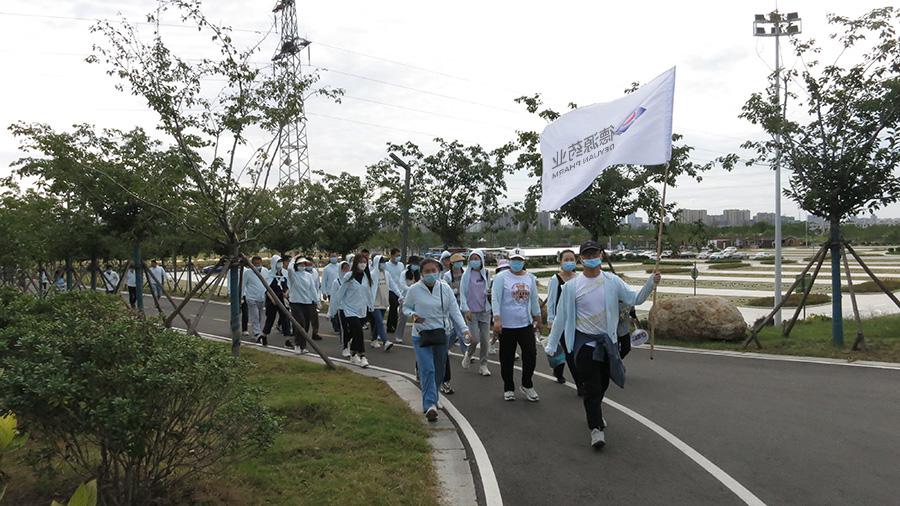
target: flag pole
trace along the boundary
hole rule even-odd
[[[660,209],[657,238],[656,259],[655,263],[654,276],[659,270],[661,258],[662,237],[665,213],[666,192],[669,169],[669,162],[667,161],[665,165],[663,179],[663,186]],[[652,320],[648,318],[648,323],[650,323],[650,359],[654,360],[655,338],[655,326],[651,324]],[[652,303],[651,312],[656,306],[657,286],[654,285],[652,297]]]

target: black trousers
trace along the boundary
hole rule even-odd
[[[389,292],[389,305],[386,326],[387,333],[395,333],[398,322],[399,297],[393,292]]]
[[[363,318],[351,317],[347,316],[346,319],[350,335],[349,346],[352,353],[359,355],[365,355],[365,350],[363,342]]]
[[[577,385],[579,384],[579,380],[577,374],[574,354],[567,349],[564,338],[560,340],[560,346],[562,346],[565,356],[565,363],[560,364],[553,369],[554,376],[558,378],[564,377],[564,371],[567,364],[572,377],[572,381]]]
[[[516,347],[520,347],[522,354],[522,386],[526,388],[533,388],[532,379],[536,364],[536,344],[533,324],[526,327],[516,328],[503,328],[499,338],[500,343],[499,356],[501,364],[501,375],[504,385],[504,391],[515,391],[515,384],[513,377]]]
[[[269,335],[275,322],[276,316],[278,319],[278,325],[283,335],[291,335],[291,322],[287,315],[283,313],[271,299],[267,297],[265,311],[266,317],[263,332],[264,335]]]
[[[249,314],[247,305],[246,300],[242,298],[240,307],[241,311],[241,323],[243,332],[247,332],[248,328],[248,322]]]
[[[589,429],[603,429],[602,414],[602,401],[610,383],[609,366],[609,359],[603,362],[593,361],[594,348],[583,344],[576,357],[576,367],[584,392],[583,403]]]
[[[339,334],[341,338],[342,348],[347,348],[348,345],[351,339],[351,332],[349,326],[348,320],[343,310],[339,310],[333,319],[333,321],[337,321],[339,328]]]
[[[294,345],[302,349],[306,349],[307,342],[306,338],[301,331],[307,331],[306,335],[308,335],[309,326],[306,320],[305,312],[302,304],[296,303],[290,303],[291,314],[302,326],[293,329],[294,331],[295,341]]]
[[[131,308],[135,308],[136,306],[137,296],[136,287],[129,286],[128,288],[129,298],[129,304]]]

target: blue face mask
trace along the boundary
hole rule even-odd
[[[311,267],[304,267],[305,272],[313,272],[313,268]]]
[[[438,273],[427,273],[429,274],[424,274],[422,277],[423,281],[428,285],[434,285],[437,281],[439,278],[440,274]]]
[[[571,272],[575,270],[576,268],[576,262],[574,261],[567,261],[562,263],[562,268],[564,271]]]
[[[594,258],[590,259],[585,259],[581,262],[583,263],[585,267],[593,269],[598,267],[602,264],[602,259],[600,258]]]
[[[335,264],[336,264],[338,260],[337,257],[330,257],[329,260],[330,263]]]
[[[510,269],[514,272],[519,272],[523,270],[526,263],[522,260],[513,260],[509,262]]]
[[[463,261],[453,262],[452,267],[455,269],[462,269],[463,265]]]
[[[480,260],[470,260],[469,263],[469,267],[476,270],[480,269],[482,264]]]
[[[409,267],[408,267],[411,272],[415,272],[419,270],[419,265],[415,264],[410,264]]]

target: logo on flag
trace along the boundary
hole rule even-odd
[[[643,106],[639,106],[626,117],[620,125],[616,128],[615,133],[616,135],[620,135],[627,131],[646,110]]]

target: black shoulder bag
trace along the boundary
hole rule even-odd
[[[437,329],[423,330],[418,333],[420,338],[419,345],[421,347],[428,347],[436,345],[445,345],[449,342],[444,323],[445,319],[444,317],[443,290],[439,282],[434,285],[440,290],[441,304],[441,313],[442,327]]]

